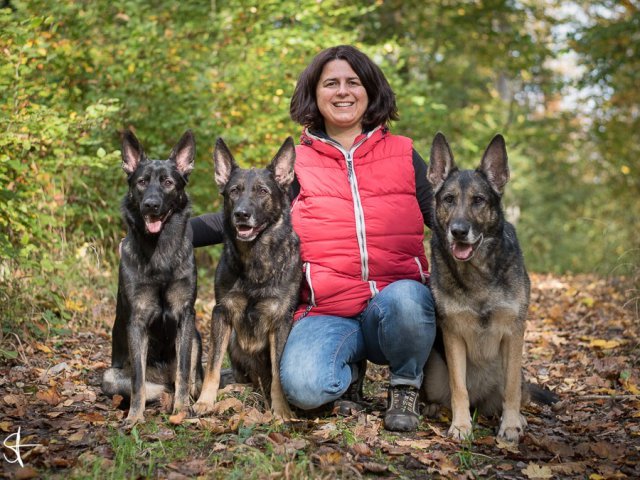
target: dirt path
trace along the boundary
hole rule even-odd
[[[74,328],[71,334],[20,344],[18,359],[0,365],[0,433],[5,445],[14,446],[19,431],[21,468],[14,448],[3,448],[0,475],[5,478],[342,478],[361,477],[392,478],[640,478],[640,320],[637,310],[639,293],[621,281],[605,281],[590,277],[558,277],[534,275],[525,365],[527,379],[551,387],[562,399],[554,408],[529,406],[525,411],[530,427],[518,448],[495,443],[495,420],[478,418],[474,443],[458,444],[446,438],[449,411],[442,409],[437,419],[424,419],[418,432],[404,436],[383,431],[381,423],[385,399],[385,368],[370,368],[365,386],[368,401],[365,413],[341,420],[327,412],[309,416],[289,425],[272,424],[257,393],[242,385],[225,388],[222,413],[210,419],[187,419],[173,426],[160,406],[148,410],[146,424],[127,434],[118,429],[123,413],[99,389],[100,374],[109,363],[110,304],[100,310],[97,322],[95,308],[76,323],[103,325],[93,329]],[[211,304],[200,304],[199,317],[201,332]]]

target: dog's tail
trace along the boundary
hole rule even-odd
[[[558,402],[560,398],[557,394],[546,388],[532,383],[527,383],[526,386],[528,393],[529,397],[531,401],[540,405],[550,405]]]

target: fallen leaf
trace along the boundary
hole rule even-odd
[[[219,415],[224,414],[226,411],[231,410],[236,412],[242,411],[243,405],[241,401],[234,397],[229,397],[215,403],[213,407],[212,413]]]
[[[611,349],[616,348],[624,344],[624,341],[613,340],[595,339],[591,339],[589,346],[593,348],[607,349]]]
[[[416,449],[428,449],[432,447],[434,442],[431,440],[402,440],[398,439],[395,443],[400,446],[410,447]]]
[[[36,394],[36,398],[45,402],[50,405],[54,406],[60,403],[61,398],[55,386],[51,386],[48,390],[44,391],[38,391]]]
[[[15,472],[13,478],[16,480],[29,480],[34,478],[38,478],[40,476],[38,471],[33,468],[29,466],[25,466],[27,467],[20,468]]]
[[[364,470],[374,473],[382,473],[387,471],[388,470],[388,466],[380,463],[374,462],[363,462],[362,465],[364,468]]]
[[[77,443],[81,442],[84,438],[86,432],[81,430],[67,437],[67,440],[72,443]]]
[[[369,446],[364,443],[358,443],[352,446],[355,453],[362,456],[371,456],[374,454],[373,453]]]
[[[551,469],[547,466],[541,466],[533,463],[529,463],[527,468],[521,470],[522,473],[530,479],[545,479],[553,477],[553,473]]]
[[[520,453],[518,444],[514,442],[509,442],[502,439],[496,436],[496,445],[499,449],[509,451],[507,452],[514,453]]]

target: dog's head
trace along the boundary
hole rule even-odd
[[[173,149],[168,160],[151,160],[147,158],[139,141],[131,131],[127,131],[123,134],[122,145],[122,168],[128,175],[129,191],[127,199],[128,206],[138,210],[145,226],[145,231],[150,234],[158,234],[176,209],[185,207],[188,200],[184,191],[189,175],[193,169],[195,154],[195,140],[191,131],[185,132],[180,140]]]
[[[458,261],[469,261],[486,239],[502,226],[501,197],[509,177],[506,149],[504,139],[501,135],[497,135],[492,139],[483,156],[479,167],[475,170],[459,170],[454,161],[453,155],[444,135],[438,132],[435,137],[432,145],[427,177],[432,187],[435,200],[434,212],[435,216],[434,229],[438,229],[444,237],[453,257]]]
[[[263,169],[254,168],[248,169],[243,169],[238,166],[222,138],[217,139],[214,153],[215,175],[215,180],[224,198],[224,210],[225,220],[235,232],[237,241],[250,242],[254,240],[269,226],[279,221],[287,204],[287,191],[294,178],[295,149],[292,138],[288,137],[285,141],[267,168]]]

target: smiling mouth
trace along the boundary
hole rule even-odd
[[[461,261],[467,261],[471,259],[477,249],[481,244],[483,240],[483,234],[477,241],[473,243],[469,243],[457,241],[453,241],[451,245],[451,250],[453,255],[456,260]]]
[[[333,104],[335,107],[340,108],[350,107],[354,105],[354,102],[338,102]]]
[[[144,215],[145,226],[148,232],[152,234],[156,234],[160,232],[164,224],[172,212],[170,211],[163,217],[151,215]]]
[[[237,239],[241,241],[252,241],[266,228],[266,224],[255,226],[244,224],[238,224],[235,226],[237,234]]]

